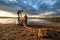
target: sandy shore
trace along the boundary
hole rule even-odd
[[[32,32],[31,32],[22,26],[14,24],[0,24],[0,40],[39,40],[37,34],[36,34]],[[49,29],[47,34],[48,36],[41,39],[44,40],[60,40],[60,24],[56,25],[57,24],[48,24],[50,25],[46,24],[42,24],[38,25],[41,27],[42,26],[51,26],[55,28],[47,28]],[[31,29],[31,31],[32,31],[32,30]]]

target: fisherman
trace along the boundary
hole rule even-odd
[[[18,25],[20,25],[21,24],[20,19],[20,15],[18,14],[22,14],[20,13],[24,11],[23,10],[19,10],[17,13],[18,17]]]
[[[27,26],[27,15],[25,13],[24,20],[24,21]]]

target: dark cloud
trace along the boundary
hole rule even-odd
[[[38,14],[43,13],[43,14],[47,12],[48,10],[48,12],[52,11],[55,12],[51,14],[53,15],[60,15],[60,10],[59,12],[60,8],[60,0],[0,0],[0,4],[2,4],[6,5],[11,8],[13,8],[9,10],[12,10],[17,11],[21,9],[21,8],[27,12],[28,13],[34,14]],[[8,9],[9,9],[9,8],[8,7]],[[56,14],[54,14],[54,13],[55,13]]]
[[[9,0],[0,0],[0,10],[9,11],[13,12],[17,11],[21,9],[17,4],[17,3],[13,1],[13,2]]]

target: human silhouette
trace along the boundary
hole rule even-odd
[[[20,13],[24,11],[23,10],[19,10],[17,13],[18,17],[18,25],[20,25],[20,15],[18,14],[22,14]]]
[[[25,14],[24,18],[25,20],[24,21],[27,26],[27,15]]]

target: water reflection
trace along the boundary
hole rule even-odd
[[[40,24],[42,23],[45,24],[43,23],[48,24],[60,24],[60,22],[51,22],[47,20],[37,19],[28,19],[28,23],[26,24],[32,24],[30,25],[35,24]]]
[[[28,19],[27,22],[27,24],[32,24],[30,25],[35,24],[39,24],[43,23],[50,24],[60,24],[60,22],[51,22],[46,20],[38,19]],[[17,20],[18,22],[17,18],[0,18],[0,23],[5,24],[15,24],[16,22]]]

